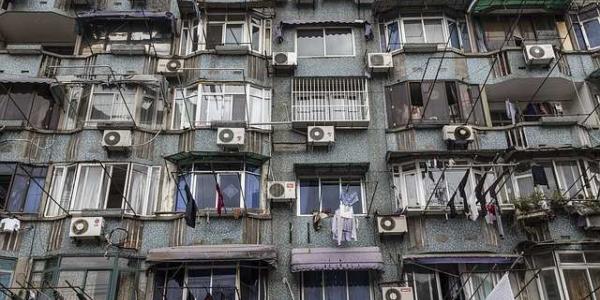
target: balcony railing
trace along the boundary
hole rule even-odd
[[[369,113],[367,83],[366,78],[295,78],[292,83],[292,121],[297,124],[305,124],[303,125],[329,123],[342,126],[366,126],[369,121]]]

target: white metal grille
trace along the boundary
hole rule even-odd
[[[353,78],[294,78],[292,82],[292,113],[293,121],[298,122],[346,122],[350,123],[357,122],[369,122],[367,78]]]

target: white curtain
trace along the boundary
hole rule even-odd
[[[130,186],[128,200],[136,214],[146,215],[145,206],[145,201],[146,197],[145,192],[147,188],[147,167],[144,166],[134,165],[131,175]],[[127,207],[127,211],[131,212],[131,208]]]
[[[104,179],[104,172],[102,167],[98,166],[83,166],[80,170],[78,187],[75,201],[73,201],[72,208],[73,210],[92,209],[99,209],[103,203],[106,189],[103,189],[102,186],[107,184]]]

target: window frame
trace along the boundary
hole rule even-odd
[[[264,185],[263,180],[263,165],[251,165],[257,168],[251,168],[248,166],[248,162],[239,162],[242,166],[241,170],[196,170],[195,163],[189,165],[191,168],[180,173],[176,173],[177,179],[175,186],[174,206],[173,209],[176,212],[185,210],[186,203],[181,203],[183,207],[179,207],[180,193],[185,195],[185,191],[181,190],[180,183],[180,178],[184,178],[185,182],[189,187],[192,194],[195,198],[196,192],[196,187],[198,180],[198,175],[214,174],[221,189],[221,176],[236,174],[238,179],[240,187],[239,200],[239,206],[233,207],[229,207],[225,206],[225,209],[242,209],[246,210],[251,209],[262,209],[265,204],[265,197],[263,194]],[[246,199],[248,195],[246,187],[248,174],[255,176],[260,176],[259,186],[259,207],[246,207]],[[215,210],[217,207],[217,200],[216,186],[215,188],[214,207],[200,207],[198,204],[198,210]],[[186,194],[185,201],[188,200]],[[259,170],[257,172],[252,170]]]
[[[341,176],[332,175],[330,176],[303,176],[298,178],[296,184],[297,187],[296,192],[296,211],[296,216],[312,216],[312,213],[306,214],[301,214],[301,195],[300,182],[303,180],[318,180],[319,207],[319,211],[322,212],[323,211],[322,190],[322,180],[328,181],[337,180],[340,188],[340,195],[342,190],[344,181],[359,181],[361,190],[360,194],[360,198],[362,210],[362,213],[354,213],[354,216],[361,217],[367,216],[366,199],[365,200],[366,192],[366,188],[364,176],[347,176],[339,175]]]
[[[573,26],[577,26],[581,31],[582,35],[584,39],[585,45],[579,45],[579,42],[577,38],[577,35],[574,28],[573,28],[572,32],[575,36],[575,41],[579,47],[585,46],[585,49],[579,49],[586,51],[592,51],[596,50],[600,48],[600,44],[592,48],[590,45],[588,34],[584,24],[591,21],[595,20],[600,25],[600,10],[595,8],[591,10],[596,10],[597,16],[595,17],[591,17],[583,19],[580,18],[579,14],[576,15],[578,19],[574,20],[572,17],[570,21],[577,24]],[[596,34],[600,34],[600,32]]]
[[[49,190],[51,195],[54,197],[55,189],[60,193],[59,199],[55,198],[69,213],[74,212],[78,213],[88,210],[117,210],[117,208],[106,208],[109,195],[112,173],[111,167],[122,165],[127,165],[123,191],[118,191],[122,193],[129,204],[124,201],[121,196],[121,206],[118,210],[122,210],[127,214],[134,214],[129,205],[135,208],[135,215],[142,216],[152,216],[158,208],[161,199],[163,168],[159,166],[128,162],[103,162],[102,165],[98,163],[82,163],[59,165],[54,166]],[[85,167],[100,168],[102,173],[102,177],[99,184],[100,191],[105,194],[103,199],[99,199],[101,207],[93,208],[73,209],[75,203],[80,200],[78,194],[79,184],[81,180],[88,180],[82,178],[82,169]],[[131,189],[132,179],[132,172],[134,172],[134,166],[146,167],[146,185],[144,188],[144,195],[142,207],[152,207],[151,211],[138,211],[129,197]],[[46,205],[44,209],[44,217],[56,217],[66,214],[50,199],[46,199]],[[67,174],[69,168],[74,168],[73,179],[71,183],[71,189],[65,202],[64,203],[62,198],[65,191],[68,178]],[[158,179],[158,183],[155,187],[151,184],[154,179],[152,175],[156,170],[159,174]],[[57,169],[64,170],[60,182],[55,182]],[[155,190],[154,199],[149,199],[152,194],[152,190]],[[110,177],[105,172],[111,172]],[[56,214],[50,212],[51,208]]]
[[[120,87],[117,84],[116,90],[106,91],[97,92],[98,85],[94,84],[91,88],[89,102],[87,109],[86,118],[86,122],[92,124],[107,122],[136,122],[130,119],[129,112],[135,117],[136,100],[139,94],[139,90],[136,86],[135,90],[134,97],[131,102],[129,102],[121,97]],[[111,114],[110,119],[92,119],[92,113],[95,102],[96,95],[112,95]],[[113,119],[112,115],[115,108],[114,106],[118,106],[120,105],[124,107],[126,117],[122,119]],[[123,96],[127,98],[127,94],[124,93]],[[125,107],[125,103],[127,103],[127,107]]]
[[[240,121],[249,123],[250,113],[249,107],[251,100],[255,95],[251,95],[251,89],[262,90],[262,104],[266,109],[261,109],[261,118],[263,118],[260,125],[250,125],[254,128],[269,130],[271,127],[270,123],[271,119],[272,89],[267,88],[243,82],[230,82],[226,83],[214,82],[206,82],[180,88],[174,88],[172,92],[173,102],[173,106],[178,106],[182,105],[186,110],[186,117],[181,119],[182,113],[177,114],[175,108],[172,110],[170,123],[172,129],[177,130],[199,127],[203,128],[207,127],[211,127],[212,122],[221,122],[226,121],[238,122]],[[243,86],[245,97],[244,120],[202,120],[202,118],[208,119],[209,111],[209,106],[203,107],[204,96],[220,96],[223,102],[225,99],[225,95],[243,95],[240,93],[230,93],[226,92],[226,86]],[[220,86],[220,92],[216,93],[209,93],[203,92],[203,86],[214,85]],[[190,111],[186,105],[186,101],[192,99],[191,103],[196,105],[195,111]],[[235,103],[232,98],[231,109],[232,114]],[[183,120],[193,117],[195,120]],[[195,90],[195,95],[188,92]],[[205,107],[206,111],[202,112]],[[178,120],[180,124],[176,124]]]
[[[321,273],[321,299],[325,299],[325,293],[327,288],[328,288],[325,284],[325,272],[343,272],[345,276],[346,299],[350,298],[349,288],[348,281],[349,280],[348,273],[353,270],[321,270],[319,271],[308,271],[311,272],[316,272]],[[370,300],[374,297],[372,280],[371,279],[371,274],[366,270],[361,271],[357,270],[356,272],[366,272],[369,279],[368,281],[369,299],[364,300]],[[300,279],[300,299],[305,300],[304,290],[304,278],[306,272],[301,272]]]
[[[554,193],[554,191],[559,191],[563,196],[571,184],[566,185],[566,180],[557,167],[557,162],[572,162],[571,167],[571,171],[575,165],[579,174],[574,177],[576,182],[578,177],[583,175],[583,171],[580,163],[582,161],[587,170],[588,162],[586,159],[574,158],[556,158],[558,159],[544,160],[535,160],[531,161],[540,164],[551,164],[552,170],[552,174],[546,174],[547,177],[552,175],[556,186],[548,186],[549,192]],[[527,197],[531,195],[522,195],[520,189],[518,180],[522,178],[532,178],[531,168],[529,168],[525,174],[516,175],[514,171],[511,175],[511,181],[513,188],[514,197]],[[582,179],[575,183],[569,192],[576,191],[572,189],[579,187],[583,184],[585,187],[585,180],[589,181],[589,177],[585,178],[582,177]],[[590,191],[584,187],[578,193],[583,193],[586,198],[590,196]],[[533,192],[545,192],[540,187],[536,186],[532,187]],[[590,170],[586,171],[588,176]]]
[[[406,43],[406,36],[404,21],[420,21],[422,33],[423,33],[423,43],[428,44],[433,44],[444,45],[445,47],[461,51],[465,51],[464,40],[468,40],[470,44],[472,44],[469,34],[470,30],[467,25],[467,36],[465,38],[461,29],[461,25],[466,26],[466,19],[452,18],[445,15],[439,16],[430,16],[408,17],[400,17],[384,23],[383,30],[384,30],[385,48],[380,49],[385,52],[395,53],[402,50],[406,44],[415,44],[413,43]],[[442,43],[429,42],[427,39],[425,27],[425,20],[440,20],[442,28],[442,36],[444,40]],[[389,45],[391,35],[389,29],[388,29],[391,24],[395,24],[398,29],[398,35],[397,37],[400,44],[397,48],[392,49]],[[459,41],[459,48],[453,46],[451,38],[449,39],[450,34],[449,25],[451,22],[455,24]]]
[[[10,176],[10,180],[8,187],[4,205],[1,209],[12,214],[35,215],[39,214],[42,207],[43,199],[46,197],[44,187],[49,177],[49,166],[47,165],[26,164],[15,162],[5,162],[1,165],[13,165],[11,174],[2,174],[2,176]],[[23,176],[25,179],[26,190],[23,190],[23,199],[13,199],[13,189],[22,187],[15,186],[15,180],[17,176]],[[45,169],[43,176],[43,183],[38,183],[41,187],[34,183],[32,183],[33,180],[41,178],[41,176],[36,176],[33,170],[34,168]],[[37,209],[32,212],[26,212],[25,210],[28,200],[37,201]],[[40,190],[40,194],[38,199],[28,199],[31,186]],[[9,209],[12,201],[21,200],[23,201],[18,203],[21,207],[16,212]],[[27,170],[26,174],[23,169],[28,167],[32,170]],[[34,175],[31,177],[27,173]]]
[[[298,31],[307,30],[322,30],[323,36],[323,55],[309,56],[304,56],[298,55],[298,58],[321,58],[352,57],[356,57],[356,40],[354,32],[354,28],[350,27],[338,26],[328,26],[326,27],[304,27],[300,28],[295,31],[294,42],[294,52],[298,54],[298,46],[299,42],[298,37]],[[352,51],[352,55],[327,55],[327,48],[326,43],[327,45],[327,29],[349,29],[351,35]]]

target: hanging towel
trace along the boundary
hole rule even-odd
[[[284,34],[283,29],[283,23],[281,22],[274,26],[273,31],[274,41],[280,44],[284,41],[283,34]]]
[[[507,99],[505,102],[506,112],[507,117],[510,119],[511,119],[512,124],[516,124],[516,116],[517,112],[514,104]]]
[[[364,26],[365,34],[364,32],[365,38],[368,42],[369,41],[373,40],[374,36],[372,25],[368,22],[364,22]]]

